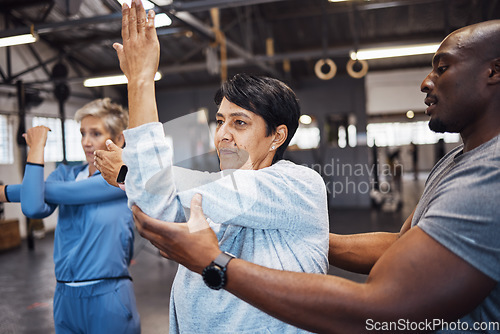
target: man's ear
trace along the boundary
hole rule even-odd
[[[286,140],[288,135],[288,130],[286,125],[282,124],[276,128],[276,130],[273,137],[275,137],[272,144],[274,146],[277,148],[281,146]]]
[[[489,71],[490,71],[488,80],[489,84],[499,84],[500,82],[500,58],[496,58],[490,63],[490,67]]]

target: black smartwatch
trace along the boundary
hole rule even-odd
[[[128,169],[126,165],[122,165],[121,167],[118,175],[116,181],[118,184],[122,184],[125,183],[125,178],[128,171]]]
[[[203,270],[202,275],[204,281],[206,285],[210,288],[215,290],[219,290],[225,286],[227,281],[226,272],[226,268],[228,264],[235,256],[227,252],[223,252],[219,254],[215,260]]]

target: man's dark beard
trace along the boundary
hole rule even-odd
[[[441,120],[437,119],[431,119],[428,124],[428,125],[430,129],[431,130],[438,133],[443,133],[448,131],[447,128],[447,127]]]

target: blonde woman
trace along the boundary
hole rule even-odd
[[[81,123],[82,145],[86,158],[86,163],[76,166],[61,165],[44,181],[44,148],[49,128],[40,126],[29,129],[24,136],[29,147],[26,169],[22,185],[10,185],[0,191],[7,201],[20,201],[23,212],[26,216],[33,218],[44,218],[51,214],[59,207],[58,222],[55,233],[54,250],[55,272],[57,283],[54,298],[54,320],[56,333],[140,333],[140,325],[131,278],[128,269],[133,253],[133,222],[131,213],[128,207],[125,192],[108,184],[94,165],[94,151],[106,148],[106,140],[111,139],[120,146],[124,145],[123,130],[128,126],[128,113],[119,105],[111,102],[109,98],[95,100],[89,103],[76,112],[75,119]]]

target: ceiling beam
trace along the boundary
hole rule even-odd
[[[253,55],[253,61],[264,63],[281,62],[287,60],[291,61],[306,60],[316,61],[325,57],[338,58],[349,58],[349,53],[354,49],[350,44],[345,46],[331,47],[326,49],[326,53],[324,48],[303,51],[289,52],[278,54],[272,56],[262,55]],[[163,75],[204,71],[208,70],[205,62],[198,62],[200,63],[177,64],[174,66],[160,66],[159,70]],[[239,57],[241,58],[231,58],[227,60],[227,67],[238,67],[248,65],[248,59]],[[386,47],[397,43],[381,43],[379,44],[366,44],[366,48]],[[423,43],[438,42],[439,40],[423,40],[419,41],[415,41],[415,43]]]
[[[220,8],[218,9],[239,7],[270,3],[284,1],[290,1],[288,0],[199,0],[197,1],[175,1],[171,4],[163,6],[159,6],[162,10],[167,11],[172,11],[170,10],[178,11],[197,12],[210,10],[212,8]],[[154,0],[150,2],[154,3]]]
[[[272,56],[262,55],[252,55],[254,62],[267,63],[274,63],[282,62],[286,60],[293,61],[297,61],[301,60],[308,61],[315,61],[324,57],[339,58],[349,58],[349,54],[353,49],[352,45],[339,46],[327,48],[326,51],[322,48],[277,54]],[[207,65],[205,61],[193,63],[181,64],[177,63],[172,65],[160,65],[159,70],[164,76],[170,74],[193,73],[203,71],[207,71]],[[249,65],[248,59],[243,56],[238,58],[231,58],[227,59],[227,67],[240,67]],[[370,48],[385,47],[401,44],[396,42],[389,43],[374,43],[366,44],[365,47]],[[424,39],[412,40],[412,43],[427,43],[440,42],[440,38],[434,39]],[[53,82],[55,80],[43,81],[25,81],[25,85],[35,85]],[[67,79],[68,82],[82,82],[88,77],[75,77]],[[94,73],[94,75],[111,75],[117,73]]]
[[[278,78],[282,77],[282,75],[272,67],[261,61],[256,59],[255,56],[244,49],[236,43],[226,38],[226,46],[240,57],[244,58],[248,62],[253,63],[265,71],[274,76]],[[188,12],[177,12],[174,16],[178,19],[209,38],[215,40],[215,34],[213,28],[205,24],[198,19],[193,15]]]
[[[52,5],[54,2],[54,0],[22,0],[24,1],[16,0],[3,0],[1,4],[1,9],[0,11],[5,12],[15,9],[23,8],[33,6],[39,6],[47,4]]]
[[[183,2],[177,1],[170,5],[164,6],[156,6],[163,11],[175,13],[182,10],[192,12],[205,11],[215,7],[220,8],[240,7],[258,4],[282,1],[289,1],[287,0],[201,0],[203,1]],[[121,20],[122,16],[121,11],[106,15],[85,18],[74,20],[69,20],[58,22],[39,24],[34,25],[35,31],[39,34],[45,34],[56,31],[61,31],[94,24],[98,24]],[[50,3],[53,1],[31,0],[27,3],[19,0],[8,0],[8,7],[25,7],[31,5],[35,5],[43,3]],[[11,29],[0,32],[0,37],[4,37],[17,35],[29,32],[31,27],[20,27],[22,28]],[[2,12],[4,5],[2,2]]]

